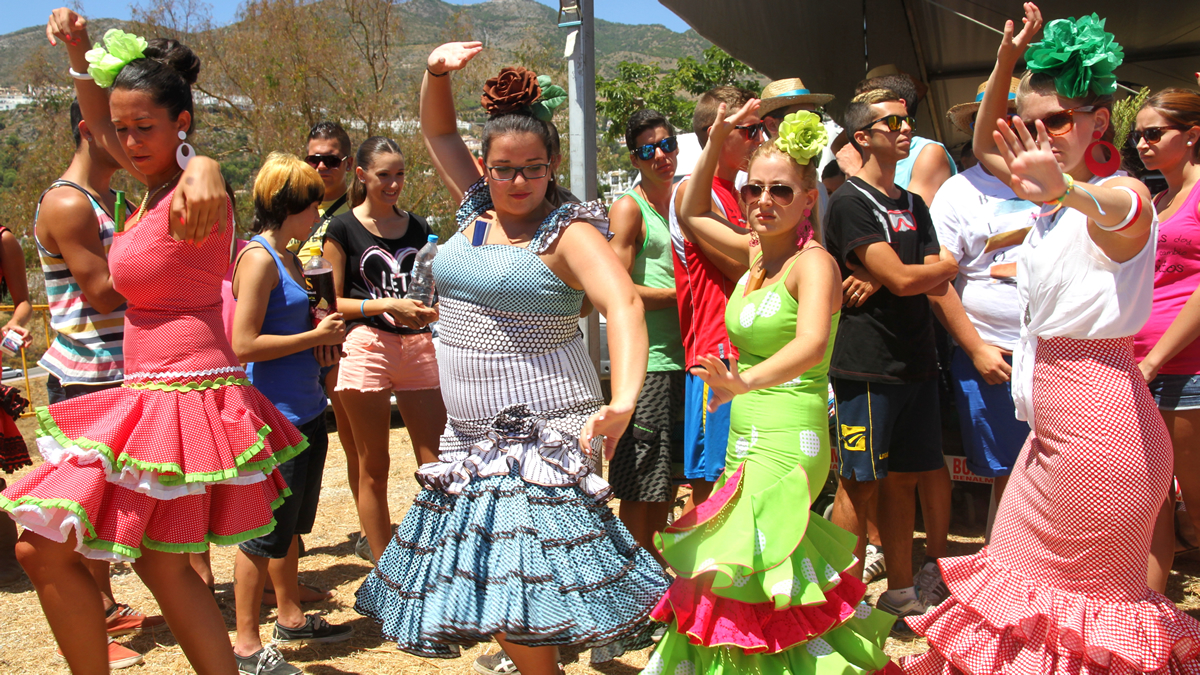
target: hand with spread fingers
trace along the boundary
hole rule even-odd
[[[1023,4],[1024,13],[1022,30],[1014,35],[1015,31],[1015,23],[1010,20],[1006,21],[1002,40],[998,52],[998,61],[1003,63],[1010,61],[1014,63],[1023,56],[1036,35],[1042,30],[1043,20],[1039,7],[1030,1]]]
[[[750,384],[740,375],[737,359],[730,359],[730,365],[726,366],[722,360],[714,356],[709,355],[699,358],[700,367],[694,367],[690,371],[712,389],[712,395],[708,405],[708,412],[714,412],[722,405],[732,400],[735,396],[747,393],[752,390]]]
[[[1014,117],[1011,126],[1001,123],[993,134],[998,150],[1012,177],[1010,186],[1019,198],[1036,203],[1045,203],[1059,199],[1067,190],[1064,172],[1051,148],[1050,137],[1041,119],[1036,122],[1037,138],[1033,137],[1020,117]]]

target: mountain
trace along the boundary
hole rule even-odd
[[[568,30],[557,27],[557,11],[533,0],[493,0],[471,5],[454,5],[438,0],[408,0],[398,5],[404,31],[401,47],[403,52],[412,52],[412,57],[400,59],[405,67],[419,67],[431,47],[446,35],[450,24],[467,25],[487,46],[510,52],[534,43],[547,53],[561,54]],[[616,73],[616,64],[623,60],[654,64],[669,69],[678,58],[686,56],[698,58],[711,44],[693,30],[677,33],[661,25],[625,24],[596,20],[596,70],[605,77]],[[43,26],[33,26],[0,36],[0,87],[19,87],[25,84],[23,75],[26,61],[40,51],[55,64],[67,67],[64,50],[48,48]],[[96,38],[109,28],[123,26],[123,20],[102,18],[91,20],[90,33]],[[327,10],[336,11],[337,0],[320,0]]]

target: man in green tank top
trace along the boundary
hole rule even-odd
[[[648,370],[632,422],[621,439],[610,465],[610,481],[621,503],[619,516],[634,538],[648,550],[657,554],[652,541],[653,533],[665,528],[674,498],[674,488],[671,479],[672,451],[672,431],[683,412],[685,359],[677,307],[671,239],[667,219],[678,151],[674,130],[662,112],[644,108],[634,113],[627,122],[626,141],[632,164],[640,173],[640,183],[615,202],[610,212],[611,244],[631,275],[644,306],[649,342]],[[682,456],[681,441],[676,455]]]

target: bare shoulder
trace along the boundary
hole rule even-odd
[[[1150,195],[1149,190],[1143,182],[1131,176],[1118,176],[1109,179],[1102,184],[1102,187],[1109,188],[1123,187],[1134,190],[1145,200],[1150,200]]]

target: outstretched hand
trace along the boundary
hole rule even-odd
[[[700,356],[698,367],[691,368],[690,372],[701,379],[713,391],[707,407],[709,412],[714,412],[722,405],[730,401],[737,395],[748,393],[751,389],[748,383],[741,377],[736,359],[731,359],[728,368],[722,360],[714,356]]]
[[[452,42],[441,45],[431,52],[427,61],[427,68],[434,75],[442,75],[448,72],[462,69],[471,60],[483,50],[482,42]]]
[[[1027,49],[1043,26],[1043,19],[1039,8],[1033,2],[1025,2],[1024,7],[1025,15],[1022,20],[1023,24],[1022,30],[1014,35],[1015,25],[1012,20],[1006,21],[1002,41],[998,51],[998,61],[1014,63],[1022,57]]]
[[[71,47],[88,46],[87,20],[69,8],[62,7],[52,11],[48,19],[46,30],[46,35],[51,45],[56,47],[59,39]]]
[[[1036,203],[1043,203],[1057,200],[1066,192],[1066,185],[1063,170],[1052,152],[1049,135],[1040,119],[1035,123],[1039,135],[1035,140],[1020,117],[1013,117],[1011,127],[1000,120],[997,121],[997,129],[993,134],[998,150],[1011,175],[1011,187],[1018,197]]]
[[[632,417],[634,410],[632,406],[627,409],[621,409],[608,405],[604,405],[592,416],[586,422],[579,438],[580,449],[588,458],[592,456],[592,442],[595,437],[599,436],[603,437],[603,452],[605,460],[611,460],[615,452],[618,442],[623,435]]]
[[[723,139],[749,117],[756,115],[761,103],[760,99],[752,98],[745,103],[740,109],[728,117],[726,117],[727,108],[725,103],[720,103],[717,110],[715,123],[709,128],[709,138]]]

